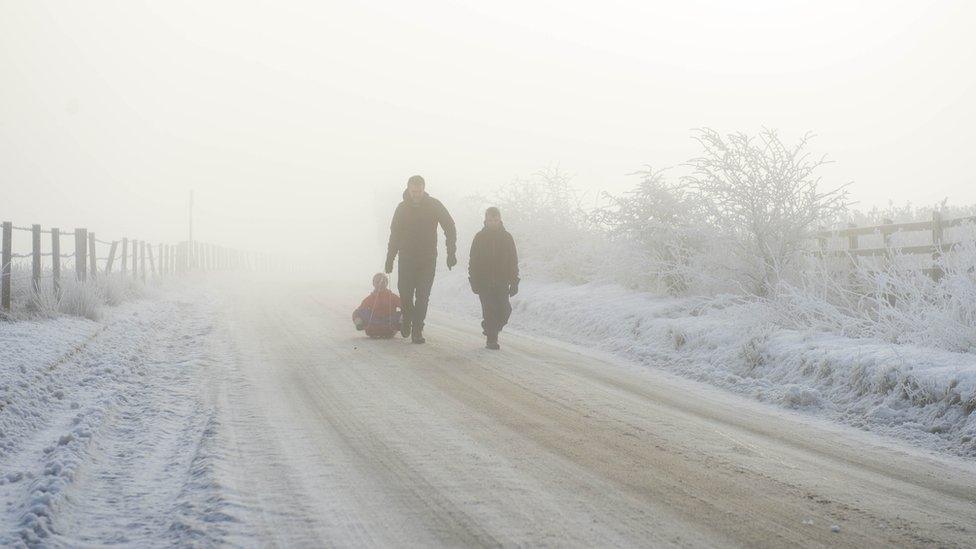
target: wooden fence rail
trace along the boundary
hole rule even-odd
[[[933,212],[931,221],[900,223],[887,222],[881,225],[858,227],[853,226],[844,229],[816,232],[820,256],[848,256],[855,265],[860,257],[879,257],[889,261],[897,254],[903,255],[926,256],[932,260],[932,268],[920,269],[937,279],[943,276],[938,260],[943,254],[950,253],[962,246],[962,242],[945,243],[944,229],[970,224],[976,224],[976,217],[963,217],[945,220],[939,212]],[[918,233],[927,231],[931,236],[931,244],[892,246],[891,237],[899,233]],[[859,246],[859,236],[881,235],[883,247],[864,248]],[[827,243],[829,238],[847,238],[847,248],[840,250],[827,250]]]
[[[0,313],[11,311],[13,264],[14,259],[26,259],[30,261],[29,291],[33,294],[43,291],[41,281],[45,277],[42,258],[49,256],[53,291],[55,296],[60,296],[62,291],[62,263],[67,258],[74,258],[75,279],[82,282],[113,274],[113,267],[118,266],[118,277],[129,277],[146,282],[150,276],[156,278],[205,271],[250,269],[254,266],[272,264],[267,254],[240,251],[213,244],[185,241],[174,244],[157,243],[158,259],[154,255],[153,244],[143,240],[133,240],[126,237],[108,242],[97,240],[95,233],[78,227],[73,233],[63,233],[58,227],[45,231],[40,224],[23,227],[14,226],[10,221],[0,223],[0,309]],[[15,253],[13,247],[13,234],[15,230],[30,232],[30,253]],[[74,253],[61,254],[61,240],[65,237],[74,237]],[[43,233],[51,233],[50,253],[46,254],[41,251]],[[98,256],[98,243],[110,246],[107,258]],[[99,269],[99,261],[105,261],[104,269]],[[226,259],[218,263],[217,257]]]

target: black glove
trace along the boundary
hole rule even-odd
[[[391,274],[393,270],[393,265],[394,263],[393,258],[388,258],[385,265],[385,273],[387,274]]]
[[[510,284],[509,293],[509,297],[514,296],[518,293],[519,289],[519,282],[517,279],[516,281]]]
[[[448,267],[450,271],[457,263],[457,261],[456,254],[452,253],[447,256],[446,264],[447,262],[447,267]]]

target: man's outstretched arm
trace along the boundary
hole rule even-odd
[[[392,273],[393,267],[394,259],[399,251],[401,238],[400,220],[401,210],[398,205],[391,222],[390,235],[388,243],[388,247],[385,265],[385,272],[388,274]]]
[[[455,222],[447,210],[442,203],[438,202],[438,221],[444,232],[448,257],[447,258],[448,267],[451,268],[457,263],[456,256],[456,242],[457,236]]]

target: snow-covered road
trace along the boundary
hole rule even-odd
[[[423,546],[515,545],[580,546],[971,546],[976,536],[976,465],[765,405],[691,381],[547,341],[505,333],[502,353],[485,350],[477,322],[433,312],[424,347],[398,340],[369,341],[353,330],[348,317],[359,294],[329,285],[240,281],[208,285],[207,292],[148,305],[139,315],[146,335],[129,346],[112,334],[132,334],[131,320],[111,322],[58,367],[71,376],[59,399],[11,432],[15,439],[0,456],[3,502],[0,541],[63,545],[121,543],[135,545]],[[96,356],[113,381],[81,383]],[[80,421],[85,430],[61,445]]]

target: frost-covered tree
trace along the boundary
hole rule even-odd
[[[809,245],[811,234],[820,226],[830,224],[843,213],[847,205],[847,194],[844,186],[823,191],[817,170],[826,163],[825,157],[812,158],[806,149],[812,135],[807,134],[792,146],[785,144],[774,130],[765,129],[754,137],[740,132],[724,136],[711,129],[699,129],[694,137],[702,147],[702,154],[686,163],[692,172],[682,179],[688,190],[696,195],[700,222],[715,228],[738,259],[736,268],[751,290],[760,295],[766,295],[776,282],[777,275],[795,264],[799,254]]]
[[[666,291],[672,294],[682,293],[688,289],[691,276],[690,267],[706,243],[705,228],[695,223],[693,197],[680,185],[668,182],[664,176],[664,171],[647,168],[634,174],[641,178],[636,188],[621,195],[604,194],[607,204],[594,212],[593,216],[599,226],[605,229],[611,238],[632,245],[634,253],[640,253],[647,275],[659,279]]]
[[[597,271],[601,262],[595,256],[600,253],[601,235],[594,228],[581,203],[580,196],[571,184],[571,177],[557,167],[549,167],[533,174],[527,178],[520,178],[500,188],[484,203],[500,207],[505,225],[516,235],[521,257],[525,262],[526,273],[577,283],[590,281],[598,277]]]

